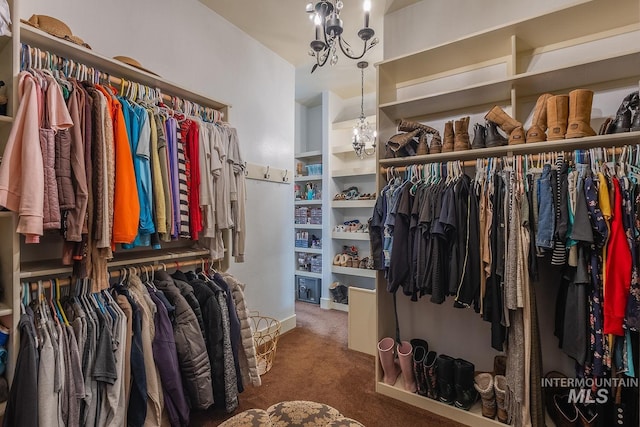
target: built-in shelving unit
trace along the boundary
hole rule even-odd
[[[337,266],[333,265],[332,268],[332,272],[338,274],[346,275],[363,277],[370,278],[376,278],[376,270],[367,269],[361,268],[347,267]]]
[[[332,238],[338,240],[349,240],[368,241],[370,240],[369,233],[351,232],[332,232]]]
[[[331,203],[332,208],[373,208],[375,205],[375,200],[371,199],[369,200],[335,200]]]

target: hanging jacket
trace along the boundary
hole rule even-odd
[[[206,409],[214,403],[211,376],[211,366],[208,358],[207,349],[195,315],[193,311],[185,299],[169,274],[164,271],[158,271],[155,275],[154,283],[158,289],[162,290],[171,304],[175,306],[175,316],[173,327],[176,347],[181,371],[183,375],[184,385],[193,408]]]
[[[175,286],[179,289],[180,293],[184,298],[193,311],[197,320],[201,334],[206,344],[207,342],[207,338],[204,333],[205,329],[205,326],[200,305],[195,295],[192,287],[184,280],[179,280],[174,277],[173,278]]]

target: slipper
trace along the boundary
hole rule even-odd
[[[348,262],[349,262],[350,256],[346,254],[341,254],[340,257],[340,266],[345,267],[346,267]]]
[[[345,232],[346,230],[346,226],[342,225],[336,225],[334,229],[334,232]]]
[[[352,223],[349,227],[348,231],[351,232],[356,232],[360,226],[360,224]]]
[[[337,193],[334,197],[333,200],[344,200],[346,199],[345,194],[341,193]]]
[[[361,259],[359,263],[358,268],[365,269],[367,268],[368,257],[365,257]]]
[[[344,266],[347,267],[353,267],[354,258],[353,257],[349,255],[345,255],[347,258],[346,262]]]
[[[333,260],[333,265],[339,265],[341,264],[342,254],[336,254]]]
[[[357,255],[353,257],[352,256],[351,264],[350,266],[354,268],[358,268],[360,261],[360,260]]]

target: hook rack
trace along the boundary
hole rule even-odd
[[[271,182],[285,184],[291,184],[291,179],[287,169],[281,169],[272,167],[269,165],[260,165],[249,163],[245,163],[245,175],[247,179],[266,181]]]

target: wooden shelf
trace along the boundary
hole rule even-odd
[[[349,240],[357,240],[368,241],[370,240],[369,233],[357,232],[332,232],[332,239]]]
[[[318,181],[322,180],[322,175],[309,175],[305,176],[296,176],[294,179],[295,182],[316,181]]]
[[[322,200],[298,200],[293,203],[297,206],[312,205],[320,205],[322,204]]]
[[[108,268],[130,265],[133,264],[150,264],[159,263],[187,258],[194,258],[201,257],[205,258],[209,256],[209,250],[205,249],[190,249],[149,250],[141,251],[134,251],[120,250],[114,254],[114,259],[108,262]],[[72,272],[71,266],[63,266],[58,258],[54,260],[47,260],[21,263],[19,278],[24,279],[42,277],[67,275]]]
[[[321,279],[322,278],[322,274],[320,273],[314,273],[305,271],[295,270],[295,275],[298,276]]]
[[[372,200],[342,200],[332,201],[332,208],[374,208],[376,200],[374,199]]]
[[[322,224],[295,224],[294,227],[296,229],[322,229]]]
[[[331,269],[332,273],[371,278],[376,278],[376,270],[359,268],[348,267],[344,267],[332,265]]]
[[[318,254],[322,254],[322,249],[320,248],[305,248],[295,247],[295,252],[298,253],[307,253]]]
[[[353,154],[355,157],[355,152],[352,145],[350,144],[345,144],[343,145],[336,145],[331,147],[331,153],[335,155],[340,154]]]
[[[332,178],[346,178],[358,176],[368,176],[375,175],[375,164],[371,164],[371,167],[361,167],[345,169],[333,170],[331,174]]]
[[[381,167],[398,166],[404,166],[413,164],[443,162],[459,160],[473,160],[479,158],[498,157],[508,155],[516,155],[563,151],[570,151],[578,149],[587,149],[597,147],[609,147],[640,144],[640,131],[605,135],[599,135],[591,137],[580,138],[515,145],[453,152],[391,159],[381,159],[379,163]]]
[[[320,150],[313,150],[311,151],[301,152],[294,154],[295,159],[305,159],[317,157],[321,157],[322,155],[322,151]]]
[[[0,303],[0,317],[8,316],[12,314],[13,313],[13,309],[6,304],[4,303]]]
[[[332,130],[352,130],[356,123],[357,118],[354,118],[345,120],[332,123]],[[366,119],[370,124],[375,126],[376,122],[376,115],[366,116]]]
[[[74,60],[86,65],[94,67],[99,70],[115,77],[123,78],[151,87],[158,88],[164,93],[192,101],[204,106],[222,110],[232,106],[203,96],[197,93],[165,80],[160,77],[105,56],[84,47],[50,35],[44,32],[25,24],[20,25],[20,42],[46,50],[69,59]]]

